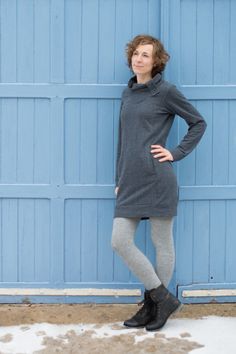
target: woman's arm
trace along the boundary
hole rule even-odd
[[[197,110],[177,88],[172,84],[166,95],[165,100],[165,105],[169,112],[174,115],[176,114],[183,118],[189,126],[187,134],[183,138],[177,147],[169,151],[173,157],[174,161],[180,160],[189,154],[196,146],[200,140],[204,133],[207,125],[204,119],[201,115]]]

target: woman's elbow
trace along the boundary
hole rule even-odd
[[[200,124],[202,133],[203,135],[207,127],[207,124],[204,118],[202,116],[201,119]]]

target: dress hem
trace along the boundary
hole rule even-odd
[[[138,217],[143,218],[156,217],[160,216],[163,217],[167,217],[176,216],[177,214],[177,208],[165,210],[158,208],[148,207],[148,212],[147,209],[147,205],[145,208],[140,206],[139,205],[139,209],[136,205],[136,209],[132,207],[132,211],[129,207],[120,207],[115,209],[114,214],[114,218],[117,217]]]

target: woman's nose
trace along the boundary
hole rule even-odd
[[[137,56],[137,61],[139,61],[140,62],[142,58],[142,56],[140,55]]]

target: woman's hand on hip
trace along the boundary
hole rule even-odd
[[[117,196],[119,188],[119,187],[115,187],[115,193]]]
[[[174,160],[172,155],[169,150],[168,150],[164,148],[160,145],[151,145],[151,153],[152,153],[154,158],[160,158],[159,161],[160,162],[168,161],[172,161]]]

